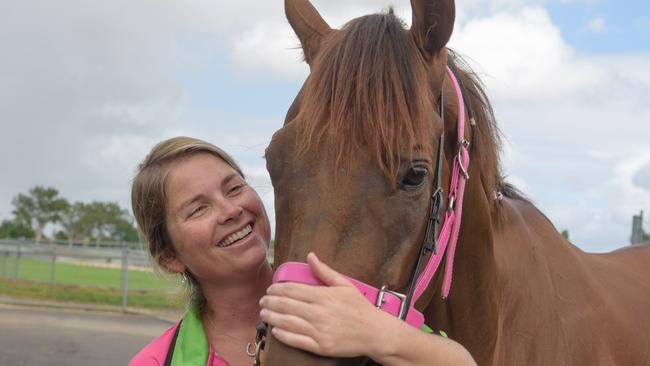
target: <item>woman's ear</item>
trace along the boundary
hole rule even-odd
[[[174,273],[181,273],[186,272],[187,268],[183,262],[179,259],[175,251],[170,248],[166,248],[163,252],[158,259],[158,264],[168,271]]]

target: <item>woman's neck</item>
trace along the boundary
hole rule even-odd
[[[225,333],[237,332],[249,328],[254,330],[255,326],[259,321],[259,300],[265,293],[272,280],[272,271],[270,265],[265,261],[256,272],[248,278],[240,278],[239,280],[202,286],[203,294],[208,302],[203,316],[205,325]],[[205,323],[208,316],[210,320],[209,324]]]

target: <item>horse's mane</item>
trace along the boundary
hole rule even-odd
[[[421,139],[429,137],[436,103],[429,87],[425,61],[403,22],[390,10],[386,13],[369,15],[352,20],[327,40],[312,63],[312,72],[302,91],[300,109],[296,118],[300,120],[298,142],[299,154],[317,146],[333,149],[337,166],[346,164],[361,146],[366,146],[384,173],[395,181],[401,159],[419,149],[433,145]],[[502,190],[504,195],[519,198],[523,197],[503,181],[500,169],[499,156],[501,141],[491,104],[478,77],[456,53],[449,50],[449,64],[461,82],[469,112],[476,122],[472,144],[472,165],[477,163],[486,194],[490,195],[497,190]],[[449,115],[445,120],[451,124]]]
[[[513,185],[505,181],[501,170],[500,157],[502,142],[502,136],[497,124],[491,103],[488,98],[483,85],[477,73],[473,71],[466,61],[456,52],[448,49],[448,64],[459,80],[465,101],[468,114],[476,123],[472,130],[473,134],[472,141],[472,163],[478,166],[484,190],[488,196],[499,193],[506,197],[521,200],[528,201],[527,197]],[[454,135],[452,142],[458,138]]]

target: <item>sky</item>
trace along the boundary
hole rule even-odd
[[[75,0],[0,0],[0,220],[12,218],[11,198],[37,185],[54,186],[68,201],[116,201],[126,208],[130,207],[130,186],[136,167],[156,141],[179,135],[194,136],[214,143],[233,154],[264,201],[273,222],[273,192],[262,155],[273,133],[282,126],[285,113],[308,72],[297,47],[299,43],[285,20],[282,0],[219,1],[199,0]],[[464,56],[483,78],[505,140],[501,162],[509,180],[521,189],[547,215],[559,230],[569,230],[572,242],[587,251],[601,252],[612,250],[630,242],[632,215],[650,209],[650,4],[640,0],[468,0],[457,3],[457,20],[449,46]],[[331,27],[339,27],[352,18],[392,7],[410,24],[410,8],[407,0],[312,0]]]

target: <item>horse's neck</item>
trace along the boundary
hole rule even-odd
[[[465,192],[462,222],[453,271],[453,281],[449,297],[446,301],[441,299],[442,272],[437,275],[434,285],[436,290],[425,312],[428,324],[435,329],[443,330],[470,350],[485,349],[484,342],[493,342],[497,335],[496,330],[497,297],[494,288],[497,271],[493,250],[493,230],[488,213],[490,210],[489,203],[482,188],[471,177]],[[471,352],[479,364],[487,364],[488,356],[477,355],[476,352]]]
[[[427,311],[437,324],[431,326],[447,327],[454,338],[470,349],[479,350],[473,355],[480,359],[478,364],[491,364],[500,358],[496,343],[503,343],[503,337],[516,337],[527,339],[530,346],[537,337],[547,337],[554,342],[567,335],[563,332],[556,302],[559,296],[573,296],[573,289],[589,285],[584,273],[583,255],[579,250],[564,241],[547,219],[530,203],[516,199],[504,198],[499,203],[499,220],[494,217],[493,198],[486,195],[479,180],[469,185],[466,193],[463,219],[454,268],[454,279],[449,299],[443,302],[434,300]],[[578,303],[587,299],[571,298]]]

